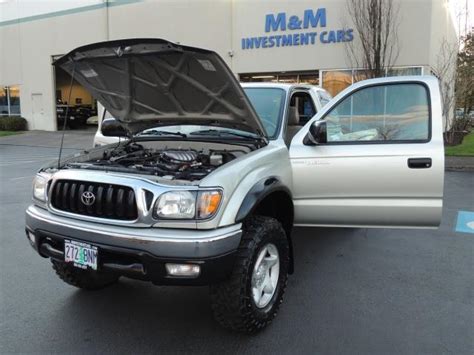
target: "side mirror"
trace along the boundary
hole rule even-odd
[[[101,129],[103,135],[109,137],[129,137],[129,135],[127,132],[119,122],[112,118],[107,118],[102,122]]]
[[[315,145],[327,143],[327,128],[326,121],[322,120],[318,121],[316,121],[312,123],[309,129],[308,133],[304,139],[303,143],[306,145]]]

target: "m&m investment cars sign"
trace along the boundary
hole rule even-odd
[[[331,43],[348,42],[353,40],[353,29],[326,30],[326,8],[320,8],[316,10],[309,9],[305,10],[302,17],[295,15],[288,16],[284,11],[276,14],[267,14],[265,17],[265,29],[266,35],[255,37],[246,37],[241,39],[241,47],[245,50],[265,48],[314,45],[318,43],[326,44]],[[285,33],[271,34],[271,32],[278,32],[284,32],[291,31],[291,33]],[[321,31],[313,31],[319,27]]]

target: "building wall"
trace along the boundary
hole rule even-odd
[[[330,43],[326,44],[318,43],[313,46],[296,46],[292,47],[245,50],[241,50],[241,38],[245,37],[265,35],[265,14],[285,12],[289,15],[297,15],[301,17],[305,9],[326,8],[326,28],[316,28],[315,31],[334,30],[345,28],[353,28],[353,23],[346,10],[346,0],[326,0],[314,1],[308,0],[290,1],[259,1],[251,2],[245,1],[235,1],[233,8],[233,47],[235,52],[234,61],[234,70],[238,72],[246,72],[267,71],[298,70],[325,69],[335,69],[351,67],[351,63],[347,58],[345,50],[345,43]],[[394,0],[400,5],[400,24],[398,35],[400,42],[400,52],[396,64],[400,66],[411,65],[421,66],[429,65],[430,25],[431,17],[425,15],[431,12],[431,0],[410,0],[406,1]],[[293,31],[278,31],[277,34],[289,33]]]
[[[19,23],[0,27],[0,42],[4,43],[5,48],[1,51],[9,55],[2,55],[2,61],[0,69],[0,85],[9,85],[20,84],[21,115],[28,120],[29,129],[56,130],[55,111],[55,96],[52,61],[52,56],[66,53],[74,48],[88,43],[106,40],[106,12],[104,8],[96,10],[74,13],[63,16],[58,16]],[[21,14],[21,6],[29,6],[26,4],[16,3]]]
[[[109,36],[110,40],[135,37],[140,38],[162,38],[170,41],[192,46],[196,46],[211,49],[219,53],[230,66],[231,64],[228,53],[231,49],[231,15],[232,3],[228,0],[148,0],[127,5],[109,8]]]
[[[346,16],[346,0],[298,0],[290,1],[272,0],[149,0],[145,1],[133,0],[107,3],[103,0],[87,0],[87,6],[82,8],[27,21],[0,22],[0,85],[20,85],[21,113],[29,122],[30,129],[55,130],[56,126],[54,108],[55,98],[52,63],[52,56],[64,54],[78,46],[103,40],[136,37],[158,37],[189,45],[207,48],[217,51],[224,59],[235,73],[337,69],[347,68],[351,66],[347,59],[343,43],[333,43],[274,48],[242,49],[241,38],[270,35],[265,30],[265,15],[285,12],[287,16],[296,15],[301,18],[306,9],[326,8],[326,28],[309,29],[316,31],[345,29],[352,27],[351,19]],[[392,0],[400,3],[401,24],[399,28],[400,52],[396,66],[419,66],[430,68],[439,49],[436,44],[446,32],[452,42],[454,30],[443,0]],[[22,18],[27,4],[17,1],[0,3],[0,13],[8,7],[9,12],[16,12],[16,18]],[[289,34],[293,30],[271,32],[275,34]],[[48,6],[54,8],[59,2],[50,2]]]

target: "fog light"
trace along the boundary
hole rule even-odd
[[[35,236],[32,232],[28,231],[27,234],[29,240],[32,245],[35,245]]]
[[[197,277],[200,273],[200,267],[199,265],[191,264],[176,264],[169,263],[165,264],[168,275],[173,276],[174,276]]]

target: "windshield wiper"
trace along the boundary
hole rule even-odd
[[[199,135],[220,136],[232,136],[239,137],[247,139],[259,139],[260,137],[256,135],[247,134],[243,134],[235,132],[224,130],[209,129],[207,130],[203,130],[192,132],[191,131],[190,135]]]
[[[154,135],[166,135],[179,136],[185,138],[187,137],[187,135],[183,133],[179,132],[175,132],[159,130],[150,130],[148,131],[139,133],[137,136]]]

